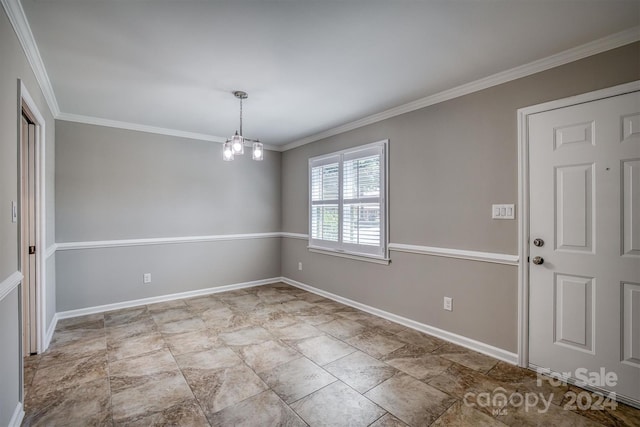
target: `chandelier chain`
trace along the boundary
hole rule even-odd
[[[243,99],[244,98],[240,97],[240,120],[239,129],[240,135],[243,135]]]

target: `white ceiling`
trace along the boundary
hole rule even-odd
[[[640,21],[640,0],[458,0],[436,1],[400,0],[229,0],[225,1],[157,0],[21,0],[61,112],[224,137],[232,134],[238,126],[238,102],[231,92],[239,89],[250,93],[244,104],[244,134],[272,145],[282,145],[364,117],[424,97],[581,45],[637,25]]]

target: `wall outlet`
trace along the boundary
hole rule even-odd
[[[444,297],[444,302],[443,306],[444,310],[451,311],[452,311],[453,307],[453,298],[449,297]]]
[[[151,273],[146,273],[144,274],[143,275],[143,282],[144,284],[148,284],[151,283]]]
[[[301,271],[302,271],[303,267],[302,266],[302,262],[298,262],[298,270]]]

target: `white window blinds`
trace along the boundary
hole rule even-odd
[[[323,240],[331,242],[338,242],[339,238],[339,228],[338,224],[339,206],[339,178],[340,174],[338,157],[326,158],[327,164],[322,163],[312,168],[311,175],[311,198],[312,202],[311,225],[311,235],[313,239]]]
[[[309,232],[310,247],[371,256],[382,258],[386,258],[386,153],[387,140],[328,155],[310,159],[309,164],[310,205]]]

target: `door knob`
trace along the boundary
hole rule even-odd
[[[540,265],[544,263],[544,259],[542,257],[538,256],[537,256],[533,258],[532,262],[536,265]]]
[[[534,246],[538,247],[542,247],[544,244],[544,240],[539,238],[535,238],[533,242]]]

